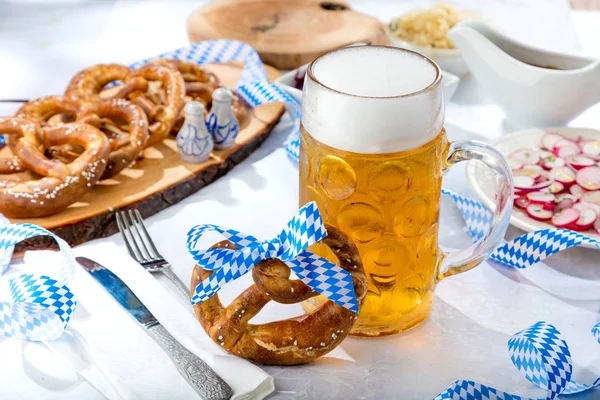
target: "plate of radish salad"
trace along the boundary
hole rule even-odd
[[[506,158],[513,174],[514,184],[514,205],[510,224],[527,231],[550,228],[561,228],[577,231],[600,241],[600,131],[590,129],[558,127],[559,128],[529,129],[504,136],[492,143]],[[487,207],[494,208],[495,175],[480,162],[470,162],[467,167],[467,178],[471,187]]]

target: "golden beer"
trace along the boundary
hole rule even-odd
[[[442,278],[471,268],[483,260],[501,240],[507,226],[512,202],[511,174],[505,160],[490,146],[470,143],[449,144],[443,126],[444,110],[440,71],[436,64],[421,55],[402,49],[374,46],[341,49],[317,58],[308,69],[303,93],[299,177],[300,206],[315,200],[325,222],[339,228],[351,238],[358,248],[369,284],[367,295],[352,333],[361,336],[377,336],[397,333],[415,326],[427,316],[433,304],[435,284]],[[438,247],[438,224],[442,174],[448,166],[464,159],[483,156],[499,175],[499,206],[496,211],[497,221],[481,246],[472,248],[471,252],[450,254],[447,261]],[[324,245],[316,244],[309,249],[334,263],[337,257]],[[320,305],[324,298],[316,297],[304,303],[305,308],[312,309]]]
[[[325,222],[337,226],[350,236],[358,248],[369,283],[367,296],[353,333],[360,334],[362,325],[367,328],[366,334],[374,330],[380,333],[392,333],[407,329],[421,321],[428,314],[434,295],[435,271],[441,255],[437,245],[439,205],[444,154],[447,150],[447,139],[443,130],[433,140],[418,148],[402,152],[387,154],[360,154],[337,150],[315,140],[302,128],[302,136],[300,172],[300,204],[316,201]],[[310,250],[335,262],[335,258],[326,246],[317,244]]]

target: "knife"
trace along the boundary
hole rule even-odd
[[[204,400],[228,400],[233,394],[231,387],[210,368],[208,364],[184,347],[167,331],[123,281],[112,272],[96,262],[84,257],[75,258],[115,299],[129,314],[133,316],[155,341],[165,350],[180,373]]]

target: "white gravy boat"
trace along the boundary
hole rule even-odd
[[[552,126],[565,124],[594,104],[600,102],[600,60],[577,55],[570,55],[536,48],[522,44],[499,33],[480,21],[464,21],[449,31],[449,37],[459,50],[474,77],[504,111],[508,119],[522,126]]]

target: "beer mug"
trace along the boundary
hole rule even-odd
[[[362,336],[379,336],[397,333],[415,326],[427,316],[432,307],[435,285],[443,278],[471,269],[483,261],[501,242],[506,231],[512,207],[513,184],[511,171],[502,155],[488,144],[472,141],[448,142],[444,128],[444,107],[441,69],[431,60],[413,51],[383,46],[360,46],[336,50],[321,56],[312,62],[307,71],[303,92],[299,175],[300,206],[312,201],[317,203],[325,223],[335,226],[349,236],[357,246],[368,280],[368,292],[352,334]],[[443,254],[438,247],[438,222],[442,175],[450,166],[465,160],[480,160],[496,173],[497,189],[493,225],[481,241],[461,251]],[[337,257],[325,246],[317,243],[310,250],[334,262]],[[303,304],[308,311],[319,306],[324,299],[316,296]]]

